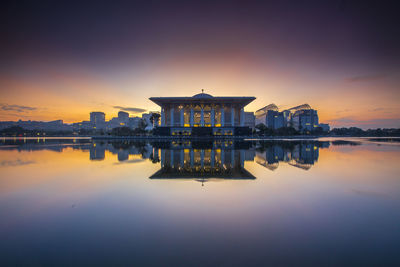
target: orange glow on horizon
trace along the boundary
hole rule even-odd
[[[354,120],[354,124],[375,119],[398,119],[400,108],[397,100],[400,93],[394,89],[394,85],[387,82],[380,85],[386,90],[378,90],[375,85],[351,83],[335,78],[329,78],[332,82],[327,82],[320,77],[308,76],[267,66],[251,65],[251,58],[242,55],[222,63],[217,60],[195,64],[188,60],[168,65],[168,62],[159,62],[156,68],[139,76],[132,72],[116,80],[106,75],[102,76],[96,75],[87,70],[55,72],[48,66],[42,69],[42,74],[35,79],[25,77],[19,78],[4,75],[0,77],[0,88],[8,88],[2,92],[2,104],[32,106],[36,109],[28,112],[15,112],[4,109],[0,111],[0,120],[39,120],[48,121],[60,119],[67,123],[89,120],[89,113],[93,111],[102,111],[106,113],[106,121],[116,116],[119,110],[113,106],[135,107],[151,111],[159,110],[159,107],[147,98],[154,96],[190,96],[200,92],[200,88],[205,88],[205,92],[217,96],[254,96],[258,98],[246,107],[246,111],[254,111],[271,103],[277,104],[279,108],[283,109],[305,103],[310,104],[312,108],[318,110],[320,122],[330,122],[342,118]],[[141,116],[139,112],[130,116]]]

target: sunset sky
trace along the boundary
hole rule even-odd
[[[282,109],[305,103],[318,110],[320,121],[329,123],[333,126],[356,126],[364,128],[389,127],[400,127],[400,17],[394,4],[386,1],[342,1],[147,1],[118,3],[114,1],[69,2],[53,1],[14,1],[4,5],[0,13],[0,120],[47,120],[63,119],[65,123],[88,120],[90,111],[104,111],[108,121],[122,109],[134,115],[160,109],[147,98],[157,96],[193,96],[204,88],[206,93],[217,96],[256,96],[256,100],[246,107],[246,111],[254,111],[273,102]]]

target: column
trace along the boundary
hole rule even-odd
[[[194,166],[194,150],[192,149],[190,149],[190,165],[192,169]]]
[[[161,109],[161,126],[165,126],[165,109],[163,106]]]
[[[244,113],[244,108],[241,108],[240,111],[240,126],[244,126],[244,122],[245,118]]]
[[[174,153],[172,152],[174,152],[171,148],[170,153],[170,165],[171,167],[175,167],[174,164]]]
[[[204,126],[204,110],[202,106],[201,111],[201,126]]]
[[[180,154],[180,166],[183,167],[184,167],[184,149],[181,149]]]
[[[224,127],[225,121],[224,107],[222,105],[221,107],[221,127]]]
[[[234,126],[235,126],[234,118],[235,114],[235,109],[233,106],[231,109],[231,125]]]
[[[171,127],[174,126],[174,108],[172,105],[170,112],[170,125]]]
[[[215,112],[214,107],[212,107],[211,112],[211,126],[214,127],[215,125]]]
[[[204,149],[202,149],[200,153],[201,153],[201,167],[203,170],[204,166]]]
[[[192,107],[190,110],[190,126],[193,127],[194,125],[194,111]]]
[[[211,167],[213,168],[214,167],[215,159],[215,151],[213,148],[211,151]]]
[[[183,128],[184,124],[184,107],[182,107],[180,111],[180,126],[182,126]]]

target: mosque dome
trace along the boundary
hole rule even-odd
[[[213,98],[213,96],[205,93],[201,93],[194,95],[193,98]]]

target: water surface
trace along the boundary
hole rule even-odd
[[[159,142],[107,141],[71,138],[59,139],[11,139],[1,139],[0,152],[0,265],[158,265],[166,266],[203,265],[231,266],[236,265],[290,265],[294,266],[325,265],[331,266],[358,265],[398,266],[400,262],[400,143],[393,139],[366,139],[352,138],[308,140],[248,141],[189,141]]]

